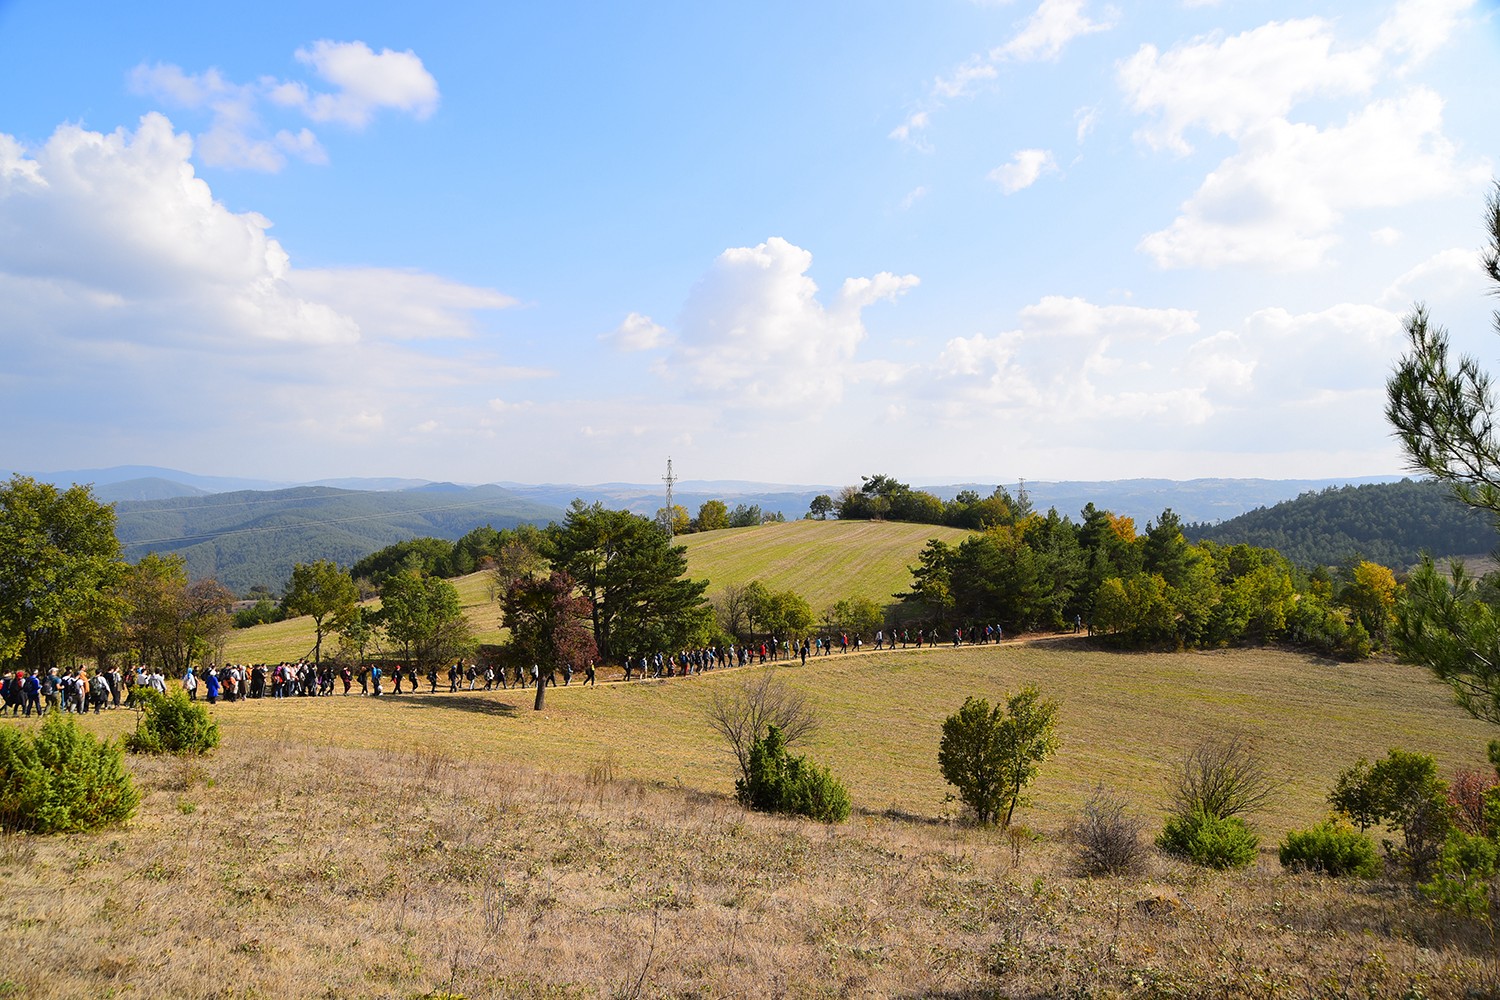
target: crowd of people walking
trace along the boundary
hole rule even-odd
[[[445,668],[429,667],[423,677],[416,665],[385,661],[368,662],[357,666],[344,662],[315,663],[304,660],[271,664],[227,664],[217,667],[187,668],[180,687],[194,702],[201,696],[211,704],[251,699],[312,697],[357,694],[372,697],[420,693],[425,685],[428,693],[521,688],[548,684],[570,686],[576,676],[585,687],[597,684],[599,668],[592,660],[581,664],[565,663],[556,668],[459,660]],[[66,712],[97,712],[132,705],[132,688],[145,686],[165,694],[168,685],[162,671],[137,667],[130,673],[114,667],[90,673],[87,668],[64,670],[55,667],[47,670],[21,670],[0,675],[0,712],[29,716],[54,709]],[[790,640],[772,636],[757,642],[708,646],[675,652],[657,651],[624,656],[622,681],[682,677],[723,668],[809,659],[862,651],[867,644],[864,636],[842,632]],[[875,650],[1000,642],[1004,638],[1000,625],[976,625],[951,630],[897,628],[876,630],[871,638]]]

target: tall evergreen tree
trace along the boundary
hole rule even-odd
[[[660,526],[628,511],[608,510],[599,502],[588,505],[577,499],[570,505],[563,523],[548,528],[546,552],[553,566],[571,576],[590,603],[593,632],[601,658],[610,659],[629,653],[674,648],[687,644],[702,628],[708,610],[703,595],[708,582],[685,579],[686,547],[671,545]]]

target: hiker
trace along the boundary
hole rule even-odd
[[[182,686],[190,701],[196,701],[197,691],[199,684],[194,668],[190,665],[186,671],[183,679]]]
[[[585,678],[584,686],[596,686],[596,673],[594,661],[591,658],[587,663],[585,670]]]

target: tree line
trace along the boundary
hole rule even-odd
[[[1362,561],[1336,569],[1301,570],[1272,548],[1188,541],[1179,518],[1169,509],[1138,535],[1133,520],[1088,504],[1078,524],[1052,510],[1045,515],[1033,513],[992,526],[956,544],[930,539],[912,570],[912,584],[900,599],[922,618],[945,629],[973,623],[996,624],[1011,632],[1088,627],[1092,635],[1137,648],[1202,648],[1253,642],[1289,641],[1323,653],[1360,658],[1386,643],[1396,594],[1396,576],[1386,567]]]

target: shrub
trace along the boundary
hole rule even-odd
[[[1465,832],[1475,836],[1486,837],[1492,835],[1487,818],[1487,805],[1497,787],[1497,776],[1493,769],[1488,770],[1469,768],[1458,771],[1449,785],[1448,796],[1455,824]]]
[[[143,712],[138,716],[136,732],[125,737],[125,747],[132,752],[151,753],[203,754],[217,746],[220,739],[218,727],[205,707],[189,700],[184,692],[178,691],[167,697],[151,688],[137,688],[136,695]]]
[[[1500,847],[1490,840],[1455,829],[1449,836],[1433,866],[1433,878],[1419,887],[1424,895],[1437,905],[1464,915],[1489,920],[1496,901],[1497,875],[1500,871]]]
[[[1330,804],[1364,830],[1383,823],[1389,832],[1402,834],[1400,843],[1386,837],[1381,842],[1389,859],[1407,873],[1415,883],[1427,880],[1452,827],[1452,811],[1446,786],[1438,776],[1436,761],[1428,755],[1392,748],[1385,759],[1370,764],[1362,759],[1342,773],[1329,797]]]
[[[1213,734],[1203,739],[1187,754],[1179,768],[1173,793],[1173,810],[1176,815],[1186,817],[1198,812],[1221,819],[1245,814],[1264,806],[1277,791],[1279,785],[1268,776],[1263,757],[1253,737],[1242,729]]]
[[[1288,869],[1319,872],[1332,876],[1350,876],[1373,878],[1380,874],[1381,866],[1373,841],[1344,820],[1330,819],[1306,830],[1289,832],[1280,845],[1279,856],[1282,866]]]
[[[78,728],[72,717],[54,712],[32,736],[10,728],[0,728],[0,828],[40,833],[81,832],[121,822],[132,816],[140,797],[124,767],[122,748]]]
[[[750,750],[748,776],[736,782],[737,796],[742,803],[756,810],[803,815],[824,822],[843,822],[850,812],[850,799],[845,786],[826,769],[801,756],[787,754],[784,738],[779,728],[772,723],[764,737],[756,740]]]
[[[1075,848],[1075,867],[1081,874],[1090,876],[1124,874],[1139,870],[1144,860],[1144,849],[1140,840],[1142,822],[1125,814],[1123,799],[1100,785],[1086,802],[1081,816],[1070,825],[1068,834]]]
[[[969,697],[959,711],[943,722],[938,761],[943,778],[958,789],[959,796],[981,825],[999,821],[1008,827],[1016,806],[1023,803],[1022,792],[1035,778],[1041,762],[1056,751],[1056,702],[1042,699],[1035,686],[1027,686],[1007,701],[1006,707],[992,706],[984,699]]]
[[[1183,857],[1199,865],[1221,870],[1245,867],[1254,862],[1258,851],[1258,838],[1239,817],[1218,817],[1199,811],[1170,818],[1156,841],[1158,847],[1169,853]]]

